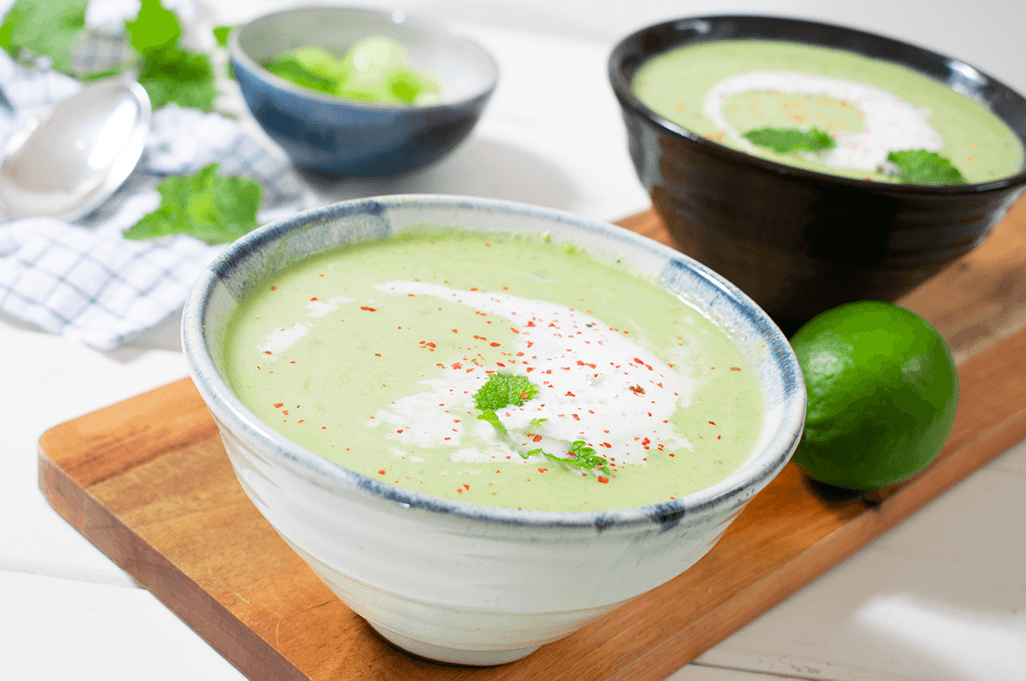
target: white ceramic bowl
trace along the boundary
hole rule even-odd
[[[481,665],[513,661],[680,574],[708,552],[738,513],[786,465],[800,437],[807,402],[803,378],[788,342],[767,316],[734,286],[682,254],[619,227],[537,207],[483,199],[431,196],[393,196],[339,203],[259,228],[232,245],[201,274],[183,311],[183,346],[194,381],[214,418],[242,486],[266,519],[341,599],[387,639],[412,653],[444,662]],[[742,469],[718,485],[671,502],[622,510],[594,512],[520,511],[442,499],[371,479],[336,465],[277,434],[239,401],[221,375],[219,344],[237,301],[264,277],[298,259],[353,241],[384,238],[411,224],[426,222],[489,231],[544,233],[618,255],[681,294],[704,305],[710,316],[730,328],[743,355],[760,376],[767,415],[758,446]]]

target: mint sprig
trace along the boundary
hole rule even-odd
[[[63,73],[72,73],[71,51],[84,32],[86,24],[85,19],[88,0],[15,0],[0,24],[0,46],[14,59],[19,59],[22,50],[49,57],[52,68]]]
[[[539,389],[524,376],[496,373],[490,375],[487,381],[474,395],[475,406],[483,412],[476,418],[488,422],[500,433],[508,438],[508,431],[494,412],[507,406],[522,406],[524,402],[534,399],[539,393]],[[564,464],[571,465],[590,470],[599,469],[609,475],[608,461],[582,440],[576,440],[567,447],[567,457],[554,455],[539,448],[518,452],[522,458],[527,459],[534,455],[541,455]],[[533,431],[548,419],[536,418],[531,421],[527,431]]]
[[[219,176],[219,163],[212,163],[193,175],[168,177],[157,186],[163,200],[157,210],[145,216],[122,235],[128,239],[139,240],[174,234],[188,234],[213,245],[233,241],[257,227],[256,215],[261,203],[262,188],[258,183],[247,178]]]
[[[800,151],[820,151],[834,148],[836,144],[832,138],[825,132],[816,128],[805,131],[794,129],[768,128],[761,128],[744,133],[743,136],[753,144],[770,149],[781,154],[794,153]]]
[[[912,184],[965,184],[965,179],[961,172],[946,158],[934,152],[920,149],[916,150],[890,151],[886,159],[897,169],[896,175],[901,182]],[[887,167],[880,170],[887,173]]]

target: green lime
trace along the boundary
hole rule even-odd
[[[872,490],[908,479],[931,462],[938,454],[951,431],[958,401],[959,379],[950,348],[934,326],[913,312],[883,301],[862,301],[841,305],[816,316],[797,331],[790,341],[805,376],[808,404],[804,433],[793,458],[813,480],[852,490]]]

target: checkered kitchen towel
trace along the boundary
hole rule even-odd
[[[263,223],[302,209],[306,192],[301,179],[277,150],[268,148],[233,121],[218,114],[168,105],[155,112],[144,154],[137,168],[115,195],[90,214],[73,223],[47,218],[29,218],[0,222],[0,312],[49,331],[101,349],[113,349],[179,311],[197,274],[224,247],[210,246],[190,236],[179,235],[147,241],[127,241],[120,234],[160,204],[160,196],[155,187],[167,175],[193,173],[212,162],[221,162],[221,174],[247,176],[263,185],[263,204],[257,220]],[[82,87],[77,81],[57,72],[26,70],[0,50],[0,85],[11,108],[6,112],[0,102],[0,148],[24,122]],[[113,0],[98,4],[110,15]],[[85,58],[102,62],[95,53]]]

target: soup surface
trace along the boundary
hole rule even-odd
[[[683,46],[654,58],[640,68],[633,84],[636,95],[644,104],[669,121],[727,146],[778,162],[821,172],[877,181],[902,181],[897,168],[888,159],[888,153],[914,150],[936,154],[959,170],[965,183],[981,183],[1018,173],[1023,167],[1023,147],[1012,130],[983,105],[930,78],[902,66],[840,50],[779,41],[749,40],[722,40]],[[777,132],[774,142],[780,141],[783,130],[818,131],[828,136],[830,148],[796,148],[783,152],[749,135],[766,128]]]
[[[226,332],[224,361],[227,378],[240,399],[265,422],[295,442],[351,470],[411,490],[486,505],[545,510],[580,511],[625,508],[667,501],[713,485],[737,470],[752,453],[763,423],[763,397],[758,378],[725,332],[694,306],[652,281],[567,244],[557,245],[542,237],[476,233],[434,226],[417,229],[389,239],[352,245],[302,261],[263,283],[242,301]]]

